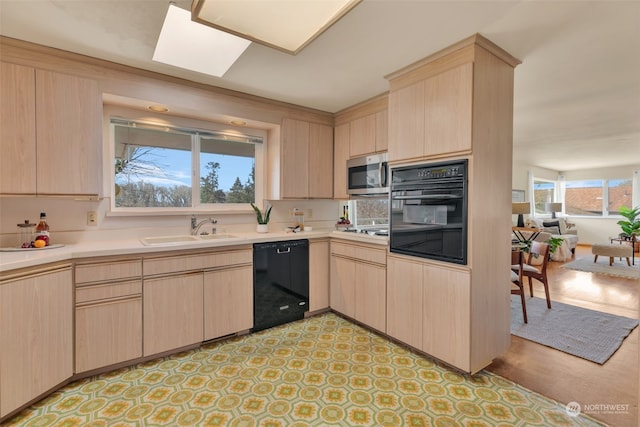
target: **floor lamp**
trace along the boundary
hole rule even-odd
[[[518,216],[517,227],[524,227],[524,221],[523,214],[530,214],[530,202],[518,202],[516,203],[512,203],[512,214],[517,214]]]

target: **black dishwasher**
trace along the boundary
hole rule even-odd
[[[309,296],[309,240],[299,240],[263,243],[257,243],[253,245],[254,280],[254,324],[253,331],[257,331],[304,318],[304,312],[308,310]]]

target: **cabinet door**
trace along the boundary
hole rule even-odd
[[[382,152],[388,150],[388,109],[376,113],[376,117],[375,148],[376,152]]]
[[[469,371],[470,349],[470,276],[468,272],[433,266],[424,266],[424,281],[423,298],[424,306],[423,329],[423,351],[465,371]]]
[[[403,88],[390,92],[389,97],[389,141],[390,141],[388,153],[389,161],[401,160],[422,157],[424,150],[424,122],[425,118],[424,91],[424,82],[422,81]]]
[[[2,375],[0,379],[0,417],[5,415],[71,377],[73,373],[73,310],[72,279],[71,268],[59,271],[40,274],[6,283],[0,283],[0,371]]]
[[[0,194],[36,194],[36,132],[35,109],[35,72],[33,68],[1,62],[0,67],[0,150]]]
[[[376,113],[355,119],[350,122],[350,156],[353,157],[374,153],[376,150]]]
[[[319,310],[329,308],[329,272],[330,268],[329,253],[329,241],[317,241],[311,240],[309,247],[309,311],[312,312]]]
[[[381,332],[386,332],[386,268],[364,263],[356,262],[355,269],[355,298],[356,306],[355,319]]]
[[[49,71],[36,70],[36,111],[37,121],[36,125],[38,166],[37,175],[37,193],[42,194],[51,194],[97,195],[99,190],[101,142],[101,115],[102,105],[96,81]]]
[[[422,349],[423,321],[423,300],[422,296],[423,268],[421,263],[407,261],[391,257],[387,257],[387,334],[418,349]]]
[[[247,266],[204,273],[204,340],[208,340],[250,329],[253,325],[253,270],[251,266]]]
[[[425,132],[425,156],[459,152],[471,150],[472,115],[473,63],[467,63],[425,80],[424,87],[425,116],[424,120]]]
[[[347,191],[347,161],[350,155],[350,124],[346,123],[335,128],[334,153],[334,184],[333,197],[336,199],[340,199],[344,200],[349,198]]]
[[[309,174],[308,160],[309,156],[309,122],[285,118],[282,124],[282,130],[281,159],[282,163],[280,180],[281,184],[281,192],[283,198],[308,198],[309,182],[308,178]]]
[[[76,348],[75,357],[76,373],[84,372],[141,357],[142,353],[142,297],[132,298],[84,305],[76,308],[76,338],[75,342]]]
[[[143,285],[143,328],[144,332],[143,347],[143,355],[147,356],[170,350],[176,349],[203,341],[203,273],[192,273],[189,274],[152,279],[145,279]]]
[[[309,130],[309,167],[308,171],[309,179],[309,190],[308,197],[313,198],[322,198],[331,199],[333,196],[333,128],[329,126],[311,123]]]
[[[355,318],[355,262],[338,256],[331,256],[331,261],[330,304],[331,308],[349,317]]]

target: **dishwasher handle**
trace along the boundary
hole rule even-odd
[[[291,251],[291,247],[286,247],[286,250],[280,249],[282,248],[277,248],[277,253],[279,254],[283,254],[290,253]]]

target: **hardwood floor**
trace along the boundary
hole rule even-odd
[[[624,341],[621,347],[603,366],[512,335],[510,351],[490,365],[487,370],[508,378],[530,389],[563,403],[578,402],[584,410],[592,407],[590,415],[613,426],[638,427],[638,370],[639,328],[636,328]],[[640,281],[578,271],[562,268],[560,262],[550,262],[548,269],[551,300],[633,318],[640,318],[639,302],[640,298],[639,291]],[[575,258],[592,257],[590,246],[577,246]],[[544,298],[544,291],[541,283],[534,281],[534,295]],[[591,405],[624,405],[614,411]]]

